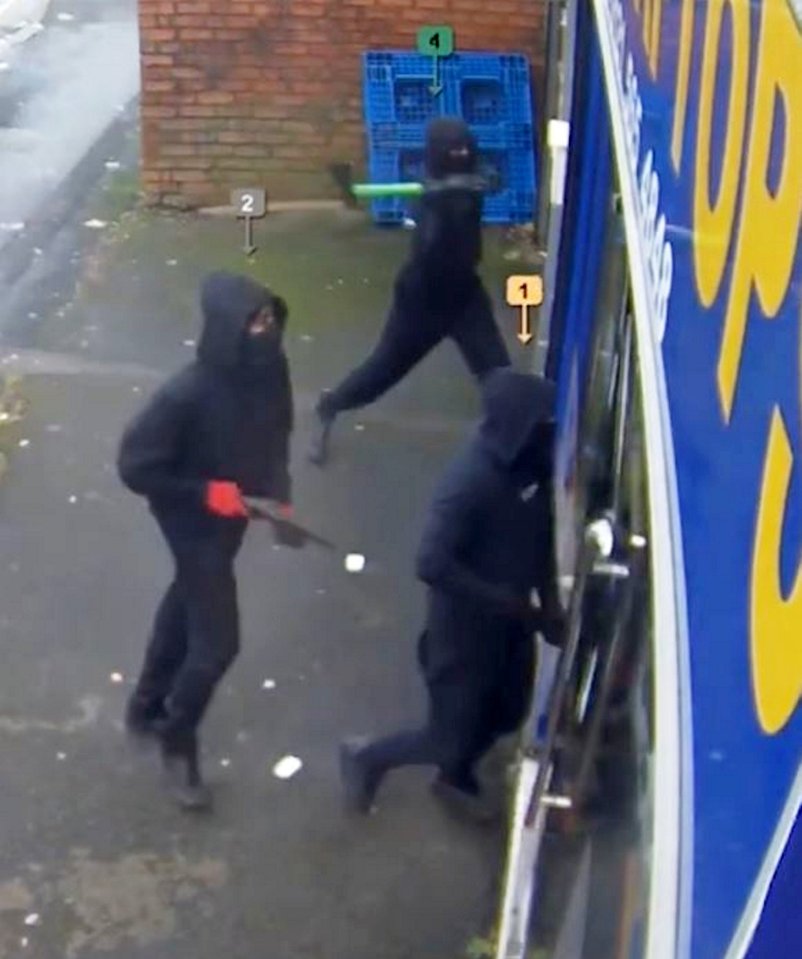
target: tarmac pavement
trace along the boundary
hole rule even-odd
[[[324,473],[304,462],[313,398],[370,348],[408,237],[402,233],[375,230],[360,213],[278,216],[257,224],[258,255],[250,265],[240,251],[239,223],[137,212],[119,217],[118,200],[131,186],[126,163],[74,206],[41,255],[26,260],[0,309],[2,392],[0,446],[7,463],[0,485],[0,638],[0,778],[3,788],[0,852],[0,958],[220,959],[460,959],[473,936],[486,934],[494,918],[504,833],[454,822],[428,794],[426,771],[404,771],[388,781],[377,816],[353,822],[341,811],[335,747],[344,733],[383,731],[419,720],[423,701],[413,652],[423,615],[424,589],[414,580],[414,553],[433,483],[476,412],[476,391],[453,348],[446,343],[385,400],[337,425],[335,459]],[[277,549],[266,526],[252,528],[239,564],[244,649],[212,707],[205,729],[205,761],[218,803],[209,819],[186,818],[161,797],[156,758],[130,750],[119,722],[156,604],[170,574],[167,556],[144,505],[121,487],[112,467],[122,426],[161,378],[190,357],[198,333],[197,284],[207,268],[240,267],[271,282],[290,304],[289,349],[300,413],[293,454],[297,513],[339,546],[336,554]],[[487,254],[493,292],[501,293],[505,246],[494,235]],[[303,768],[287,782],[274,776],[274,764],[287,754],[299,757]],[[367,557],[363,573],[346,573],[343,557],[354,551]],[[526,358],[514,337],[515,314],[499,308],[518,359]],[[91,216],[111,225],[94,232],[80,227]]]

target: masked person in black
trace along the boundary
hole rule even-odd
[[[472,374],[479,380],[492,368],[510,365],[509,355],[493,316],[492,306],[477,271],[481,258],[482,193],[465,182],[477,171],[477,145],[465,122],[456,118],[443,118],[432,121],[427,128],[425,159],[428,189],[422,198],[410,255],[396,279],[393,300],[382,334],[369,357],[334,389],[323,392],[316,407],[320,426],[310,452],[310,460],[322,466],[328,458],[330,432],[337,414],[371,404],[397,383],[446,336],[454,340]]]
[[[483,385],[484,418],[475,436],[449,466],[434,497],[418,554],[418,576],[429,586],[427,620],[417,655],[429,696],[429,718],[422,728],[376,740],[350,739],[341,746],[340,758],[347,803],[355,811],[368,812],[385,773],[403,765],[433,765],[439,769],[435,792],[481,818],[493,811],[480,792],[475,770],[479,760],[500,737],[518,730],[526,717],[535,675],[533,633],[539,629],[552,644],[561,642],[552,546],[551,495],[554,387],[548,380],[506,369],[493,371]],[[539,593],[540,609],[530,602],[533,589]]]
[[[239,652],[239,627],[234,562],[246,531],[248,512],[242,495],[253,495],[275,499],[290,516],[291,481],[288,469],[289,441],[293,423],[293,404],[288,364],[281,343],[288,312],[284,301],[250,278],[218,272],[205,278],[201,298],[204,323],[196,360],[169,380],[125,430],[117,463],[122,480],[133,492],[146,497],[175,562],[175,576],[158,610],[140,677],[128,705],[126,719],[129,732],[139,736],[154,735],[160,740],[168,783],[177,802],[187,808],[206,808],[211,797],[202,780],[198,756],[198,727],[220,680]],[[279,523],[279,541],[294,546],[300,545],[289,530]]]

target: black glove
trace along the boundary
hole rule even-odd
[[[278,520],[275,524],[276,539],[279,544],[294,549],[302,549],[306,544],[306,535],[294,525]]]

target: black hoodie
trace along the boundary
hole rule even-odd
[[[473,438],[448,467],[437,488],[418,553],[418,576],[430,586],[429,631],[448,633],[453,644],[478,651],[491,641],[493,630],[515,628],[515,607],[528,601],[531,590],[536,586],[544,603],[550,603],[554,594],[551,511],[551,458],[554,385],[546,379],[505,368],[492,371],[483,384],[484,417]]]
[[[481,194],[474,190],[456,187],[425,193],[420,202],[410,258],[404,272],[404,290],[424,295],[428,304],[439,310],[459,310],[472,296],[479,282],[476,271],[481,259],[481,227],[483,203]],[[427,180],[444,181],[450,176],[476,173],[478,161],[477,142],[462,119],[445,117],[432,121],[427,128],[425,157]]]
[[[210,480],[235,481],[245,494],[269,497],[286,503],[291,499],[291,483],[288,469],[289,439],[293,424],[293,404],[288,365],[278,336],[267,362],[257,366],[248,364],[246,330],[248,322],[261,309],[270,304],[282,330],[287,316],[286,304],[265,287],[246,277],[222,272],[209,275],[202,285],[201,302],[204,323],[195,361],[166,382],[124,432],[118,459],[120,479],[134,492],[147,498],[156,513],[168,512],[185,515],[187,524],[203,527],[205,487]]]

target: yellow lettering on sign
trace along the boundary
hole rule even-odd
[[[802,59],[802,34],[792,17],[790,5],[784,0],[764,0],[762,7],[761,32],[757,60],[752,127],[749,138],[744,196],[733,268],[733,275],[718,365],[718,385],[720,402],[726,421],[730,419],[743,347],[748,307],[753,285],[764,315],[770,318],[776,315],[787,294],[802,222],[802,83],[799,76]],[[784,115],[784,139],[778,186],[772,195],[768,186],[770,150],[780,108]],[[718,261],[709,266],[704,289],[710,292]],[[733,10],[741,9],[748,18],[749,4],[739,2]]]
[[[650,71],[653,78],[656,78],[659,63],[660,32],[662,20],[662,0],[644,0],[643,19],[643,36],[644,46],[647,53]]]
[[[749,63],[750,5],[742,0],[710,0],[705,30],[700,89],[694,192],[694,239],[693,248],[695,269],[700,300],[705,307],[710,307],[717,297],[724,272],[731,240],[738,193],[746,115]],[[724,7],[729,5],[732,16],[732,63],[725,138],[718,195],[712,203],[709,194],[709,175],[711,168],[711,139],[716,78]]]
[[[687,109],[689,80],[693,40],[694,10],[696,0],[683,0],[681,19],[679,48],[675,95],[675,106],[672,137],[671,155],[675,172],[679,173],[682,155]]]
[[[783,598],[780,581],[780,553],[793,458],[789,439],[780,410],[776,406],[773,412],[758,511],[751,575],[751,652],[753,691],[759,721],[764,731],[770,734],[778,733],[791,718],[802,696],[802,565],[798,568],[790,597]]]

